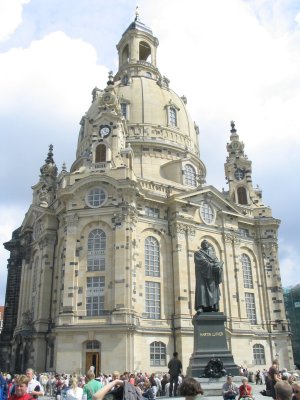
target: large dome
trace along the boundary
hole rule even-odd
[[[101,126],[109,124],[113,127],[122,126],[124,140],[120,137],[120,146],[116,146],[116,151],[130,147],[133,153],[133,169],[137,179],[155,180],[167,185],[171,180],[179,184],[183,183],[182,174],[186,167],[195,172],[194,186],[204,181],[206,173],[205,167],[199,157],[198,128],[188,113],[186,106],[186,98],[178,96],[170,87],[168,79],[160,73],[157,67],[156,56],[158,41],[153,35],[151,29],[136,20],[126,30],[117,46],[119,58],[119,66],[116,75],[110,74],[108,84],[104,90],[94,89],[92,104],[82,121],[82,127],[79,137],[77,153],[77,159],[72,168],[73,172],[84,163],[83,157],[87,157],[95,162],[102,157],[95,155],[97,142],[104,140],[103,144],[107,146],[108,142],[101,138],[98,133]]]

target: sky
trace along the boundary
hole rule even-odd
[[[245,145],[245,152],[252,163],[253,183],[262,189],[264,203],[272,208],[274,217],[281,220],[279,235],[279,253],[283,287],[300,283],[298,263],[300,259],[300,215],[298,208],[300,201],[300,185],[296,173],[300,166],[300,0],[142,0],[138,1],[128,0],[0,0],[0,186],[0,243],[9,241],[13,230],[20,226],[32,199],[32,186],[38,182],[40,170],[47,155],[49,145],[54,144],[54,160],[60,171],[65,161],[68,170],[75,158],[80,119],[91,105],[91,92],[95,86],[103,89],[106,85],[109,70],[117,72],[118,62],[116,46],[123,33],[135,17],[135,7],[139,4],[140,20],[150,27],[159,41],[157,64],[160,72],[170,80],[170,86],[177,94],[186,96],[188,110],[200,129],[200,156],[207,168],[207,183],[220,190],[227,189],[224,171],[227,144],[230,134],[230,121],[235,120],[238,135]],[[4,304],[8,253],[2,246],[0,252],[0,304]]]

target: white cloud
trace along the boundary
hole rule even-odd
[[[53,32],[42,39],[32,42],[29,48],[14,48],[7,52],[0,54],[0,84],[1,88],[0,99],[1,112],[16,113],[25,109],[27,115],[42,118],[46,121],[53,116],[66,118],[71,117],[79,120],[91,100],[91,91],[96,84],[107,77],[107,68],[97,65],[97,55],[95,49],[89,44],[80,39],[72,39],[62,32]]]
[[[0,43],[8,39],[22,22],[22,12],[24,4],[28,4],[31,0],[0,0]]]

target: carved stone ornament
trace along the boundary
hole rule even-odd
[[[176,237],[181,240],[184,239],[187,231],[187,226],[183,224],[181,224],[175,223],[171,228],[172,237]]]
[[[77,214],[66,215],[65,221],[67,226],[67,232],[68,234],[72,234],[76,233],[77,227],[79,222],[79,218]]]
[[[196,229],[192,226],[188,226],[187,229],[188,237],[190,241],[193,241],[195,237],[196,233]]]
[[[22,328],[28,330],[33,330],[33,318],[32,313],[29,309],[22,314]]]
[[[39,221],[35,222],[35,223],[33,227],[33,239],[36,240],[40,237],[41,234],[44,230],[44,224],[42,222]]]
[[[225,232],[225,241],[228,243],[233,243],[237,244],[241,242],[241,241],[238,235],[234,234],[236,233],[227,232],[226,234]]]

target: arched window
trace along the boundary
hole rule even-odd
[[[100,229],[96,229],[91,231],[88,238],[88,247],[87,270],[90,271],[105,271],[105,261],[106,239],[106,235],[104,231]]]
[[[166,366],[166,346],[164,343],[160,342],[152,342],[150,345],[150,366]]]
[[[173,107],[169,107],[169,125],[173,126],[177,126],[177,113],[175,108]]]
[[[159,277],[160,275],[160,254],[159,243],[154,237],[150,236],[145,239],[145,275],[148,276],[152,276]]]
[[[125,63],[129,61],[129,50],[128,43],[124,48],[122,54],[122,63]]]
[[[32,280],[32,287],[31,308],[32,318],[35,319],[35,314],[37,299],[37,292],[38,270],[39,258],[37,257],[34,262]]]
[[[250,258],[245,254],[242,254],[241,259],[243,272],[244,286],[246,288],[253,288],[253,284],[252,271]]]
[[[100,348],[100,344],[99,341],[95,340],[89,340],[91,341],[87,341],[86,344],[86,349],[98,349]]]
[[[151,63],[151,48],[147,42],[141,41],[139,45],[139,60],[147,61]]]
[[[106,146],[103,144],[99,144],[96,149],[95,160],[96,163],[101,162],[106,162]]]
[[[127,109],[128,111],[128,107],[127,103],[120,103],[121,111],[122,115],[126,118],[124,119],[128,119],[128,114]]]
[[[188,164],[186,164],[184,168],[184,172],[185,182],[186,185],[195,186],[193,187],[197,186],[196,177],[196,173],[195,169],[192,165]]]
[[[253,347],[253,353],[254,363],[257,365],[264,365],[266,364],[265,357],[265,353],[264,346],[260,344],[255,344]]]
[[[247,205],[248,204],[247,199],[247,193],[245,188],[243,187],[239,187],[237,190],[238,203],[243,205]]]

